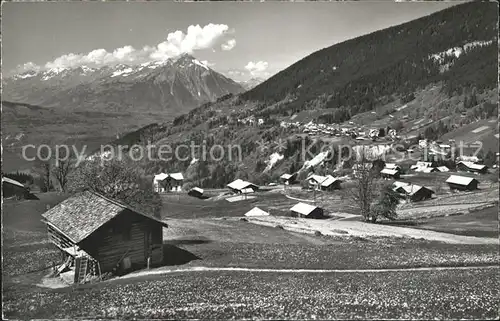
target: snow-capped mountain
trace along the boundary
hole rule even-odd
[[[239,84],[243,86],[246,89],[244,90],[249,90],[253,88],[261,83],[265,81],[265,79],[257,77],[244,81],[240,81]]]
[[[98,68],[83,66],[75,68],[55,68],[37,72],[30,71],[1,80],[3,85],[3,100],[49,107],[57,107],[67,110],[139,111],[149,111],[186,110],[229,93],[238,93],[244,90],[241,85],[211,69],[206,65],[190,55],[183,55],[178,58],[161,61],[153,61],[135,65],[120,64]]]

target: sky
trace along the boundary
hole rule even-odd
[[[133,64],[175,57],[183,53],[189,53],[213,69],[239,81],[257,77],[266,78],[318,50],[352,38],[418,18],[449,7],[457,3],[443,2],[406,2],[379,1],[375,2],[190,2],[66,2],[2,3],[2,70],[4,74],[29,70],[43,70],[49,68],[74,67],[82,65],[95,66],[119,63]]]

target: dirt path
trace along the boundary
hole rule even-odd
[[[342,220],[318,220],[301,218],[281,217],[263,217],[261,218],[250,218],[248,222],[269,226],[275,226],[280,225],[287,230],[304,233],[314,233],[319,230],[323,235],[342,236],[377,237],[404,237],[429,240],[455,244],[499,244],[498,238],[482,238],[478,237],[457,235],[446,233],[415,229],[404,227],[392,226],[366,223],[362,222]]]
[[[372,269],[275,269],[253,268],[212,267],[195,267],[183,269],[163,269],[137,272],[128,274],[123,276],[109,281],[111,281],[146,276],[167,274],[174,273],[202,272],[213,271],[224,271],[247,272],[282,273],[379,273],[402,272],[421,272],[432,271],[455,270],[489,269],[498,269],[500,267],[495,265],[496,266],[473,266],[451,267],[429,267],[407,268]]]

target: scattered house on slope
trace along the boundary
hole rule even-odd
[[[296,183],[297,173],[289,174],[285,173],[280,176],[280,178],[283,182],[286,185],[290,185]]]
[[[154,191],[161,193],[163,192],[176,191],[181,191],[183,183],[184,178],[182,173],[162,173],[155,175],[153,181],[153,185]]]
[[[188,195],[199,198],[202,198],[203,196],[204,190],[198,187],[193,187],[192,189],[188,191]]]
[[[29,194],[29,190],[21,183],[15,180],[6,177],[2,177],[2,190],[3,198],[7,198],[14,197],[17,199],[21,199],[28,198]]]
[[[302,203],[298,203],[291,208],[292,216],[296,217],[313,218],[324,218],[324,213],[323,209],[313,205]]]
[[[446,181],[446,182],[449,186],[451,190],[476,190],[478,187],[479,181],[474,178],[462,176],[455,175],[451,175]]]
[[[244,214],[244,216],[249,217],[250,217],[269,216],[270,214],[269,213],[264,211],[257,207],[255,207],[251,209],[251,210]]]
[[[165,187],[167,191],[181,191],[184,179],[183,174],[179,172],[178,173],[174,173],[168,174],[168,175],[163,181]]]
[[[327,175],[324,180],[320,183],[320,186],[321,190],[331,190],[338,189],[342,188],[340,186],[341,180],[330,175]]]
[[[380,173],[383,178],[390,179],[399,179],[400,177],[400,173],[398,170],[385,168],[383,169],[382,169]]]
[[[85,191],[69,198],[42,214],[43,220],[47,227],[49,238],[60,250],[64,258],[64,262],[57,271],[61,272],[68,269],[74,274],[74,283],[85,283],[89,276],[99,277],[102,272],[122,272],[163,263],[163,227],[169,227],[166,223],[150,215],[143,213],[120,202],[90,191]]]
[[[461,161],[457,163],[456,168],[457,166],[457,171],[461,171],[466,172],[483,174],[487,172],[487,167],[486,165],[476,164],[472,162],[462,161]]]
[[[424,200],[432,198],[432,194],[435,192],[428,188],[421,186],[413,184],[405,184],[407,185],[402,185],[394,188],[394,192],[395,191],[404,196],[408,198],[413,202],[421,201]]]
[[[153,179],[153,189],[154,191],[159,193],[164,192],[166,191],[164,186],[162,183],[163,180],[168,177],[168,174],[166,173],[162,173],[155,175]]]
[[[250,182],[239,179],[236,179],[236,180],[232,182],[227,185],[231,192],[238,194],[246,194],[251,193],[257,191],[259,187],[256,185]]]

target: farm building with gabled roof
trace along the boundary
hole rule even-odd
[[[330,175],[327,175],[323,181],[320,184],[322,190],[327,190],[340,189],[340,186],[341,180]]]
[[[236,180],[228,184],[227,185],[227,186],[232,192],[240,194],[243,193],[243,190],[251,189],[253,193],[255,191],[260,187],[250,182],[239,179],[236,179]],[[247,192],[248,194],[248,191],[244,191]]]
[[[456,166],[458,171],[461,171],[475,173],[479,173],[483,174],[487,172],[487,167],[486,165],[476,164],[472,162],[463,161],[459,161]]]
[[[407,197],[412,201],[415,202],[424,200],[432,198],[432,194],[435,192],[430,189],[423,186],[412,184],[407,184],[405,185],[401,185],[397,187],[394,188],[394,191],[398,192],[398,193]]]
[[[297,174],[298,173],[289,174],[285,173],[280,176],[280,178],[284,183],[286,185],[290,185],[296,182]]]
[[[400,177],[400,173],[398,170],[394,169],[391,169],[385,168],[381,170],[380,173],[383,178],[392,178],[397,179]]]
[[[153,187],[154,191],[158,192],[177,191],[181,190],[184,178],[182,173],[161,173],[154,176],[153,181]]]
[[[27,198],[27,197],[29,193],[28,189],[21,183],[15,180],[11,179],[7,177],[2,177],[2,194],[3,198],[7,198],[14,197],[18,199]]]
[[[478,188],[479,181],[474,178],[470,177],[461,176],[455,175],[451,175],[446,181],[446,182],[452,190],[474,190]]]
[[[143,213],[120,202],[90,191],[85,191],[67,199],[42,214],[43,220],[47,227],[49,238],[61,251],[66,259],[62,268],[69,268],[73,267],[75,283],[84,282],[89,273],[124,271],[163,263],[163,245],[162,227],[169,227],[166,223],[150,215]]]
[[[401,167],[398,165],[394,163],[386,163],[385,166],[385,168],[398,171],[401,171]]]
[[[188,195],[199,198],[203,197],[204,190],[198,187],[193,187],[192,189],[188,191]]]
[[[324,213],[323,209],[316,206],[300,202],[293,206],[290,210],[292,212],[292,216],[310,218],[324,218]]]
[[[244,216],[251,217],[265,216],[269,216],[270,215],[268,212],[264,211],[256,206],[249,211],[244,214]]]

